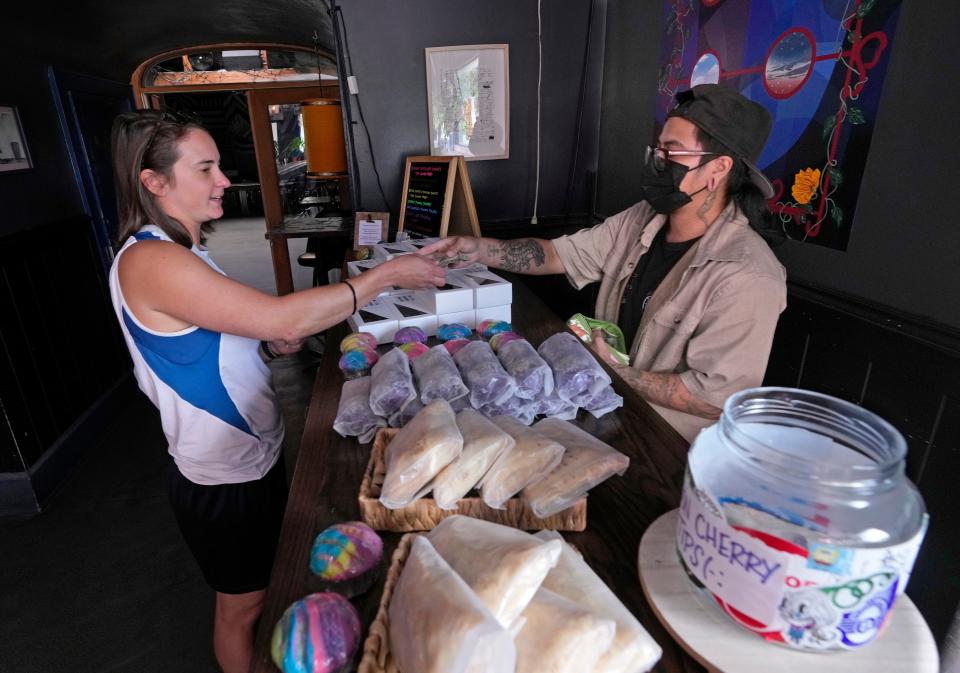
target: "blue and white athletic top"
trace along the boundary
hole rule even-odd
[[[284,431],[279,405],[272,387],[270,369],[260,360],[258,340],[219,333],[195,326],[176,332],[156,332],[140,323],[125,302],[119,282],[118,265],[122,254],[138,241],[148,239],[172,240],[157,226],[146,225],[127,241],[116,256],[110,272],[110,286],[113,304],[134,364],[134,372],[140,388],[160,410],[163,429],[169,443],[169,451],[181,473],[192,482],[203,485],[247,482],[262,478],[275,463],[281,450]],[[210,259],[205,248],[193,246],[191,251],[220,273],[224,273]]]

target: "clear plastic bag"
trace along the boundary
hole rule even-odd
[[[544,478],[524,489],[522,493],[523,499],[536,516],[543,518],[565,509],[581,498],[591,489],[615,474],[623,475],[629,465],[629,457],[567,421],[555,419],[542,419],[533,426],[533,430],[565,447],[565,452],[559,465]]]
[[[343,437],[356,436],[362,444],[370,442],[378,429],[386,426],[386,421],[371,410],[369,403],[369,396],[371,385],[371,377],[368,376],[345,381],[342,387],[338,410],[333,426],[335,431]]]
[[[525,623],[515,639],[517,651],[517,664],[516,673],[585,673],[593,671],[596,662],[612,643],[616,632],[616,622],[602,618],[591,611],[541,586],[523,613]]]
[[[612,411],[623,406],[623,397],[616,393],[611,384],[602,389],[582,406],[596,418],[599,418]]]
[[[554,540],[562,543],[560,560],[543,582],[543,587],[568,599],[592,611],[598,616],[616,621],[616,634],[610,647],[600,658],[593,669],[593,673],[644,673],[652,668],[662,656],[662,650],[633,615],[587,564],[578,553],[563,541],[559,533],[552,531],[542,531],[535,536],[543,540]]]
[[[462,451],[463,439],[457,426],[455,416],[448,402],[444,400],[436,400],[428,405],[398,432],[385,449],[386,472],[379,501],[391,510],[406,506],[429,490],[428,484],[440,470],[458,457]]]
[[[547,545],[533,536],[513,528],[465,516],[454,516],[444,520],[427,535],[437,551],[472,589],[503,627],[509,629],[516,625],[522,613],[559,557],[562,545],[556,540]]]
[[[578,406],[582,406],[608,384],[612,381],[602,367],[577,337],[568,332],[559,332],[546,339],[539,347],[538,352],[549,365],[553,371],[556,391],[560,397]]]
[[[481,483],[481,495],[485,504],[495,509],[502,509],[507,500],[517,494],[524,488],[544,477],[560,463],[564,450],[562,445],[541,435],[510,416],[498,416],[491,420],[514,438],[515,444],[513,448],[501,454]]]
[[[478,410],[487,418],[493,418],[499,416],[509,416],[515,418],[523,424],[529,426],[533,421],[536,415],[537,403],[533,400],[525,399],[515,396],[513,396],[499,403],[485,405]]]
[[[420,395],[420,399],[425,405],[436,399],[444,399],[450,402],[466,396],[469,392],[452,357],[442,344],[431,348],[425,353],[413,361],[411,365]]]
[[[535,400],[534,410],[537,415],[542,415],[553,418],[558,418],[564,420],[572,420],[576,418],[579,407],[560,397],[557,392],[555,387],[550,396],[542,396]]]
[[[541,395],[549,395],[554,390],[554,380],[552,371],[549,366],[537,352],[529,342],[524,339],[516,339],[507,343],[501,347],[497,355],[506,370],[517,382],[516,397],[532,400]]]
[[[418,536],[414,540],[388,606],[390,651],[400,671],[415,673],[515,673],[516,649],[511,634],[504,629],[470,587],[433,547],[426,536]]]
[[[389,427],[394,428],[402,428],[420,412],[424,407],[420,400],[415,397],[404,405],[401,409],[389,417],[388,422]]]
[[[453,357],[470,392],[470,401],[473,407],[478,408],[488,404],[501,402],[513,396],[516,390],[516,382],[505,370],[490,346],[486,341],[472,341],[459,350]]]
[[[466,409],[456,414],[456,421],[463,437],[463,448],[460,456],[441,471],[433,481],[433,497],[440,509],[453,509],[462,498],[480,481],[503,451],[511,449],[516,441],[492,422],[473,409]]]
[[[416,396],[416,391],[411,374],[409,360],[406,354],[398,348],[393,348],[372,367],[371,376],[370,407],[376,413],[385,417],[389,417],[401,409],[405,404]]]

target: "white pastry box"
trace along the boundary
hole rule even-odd
[[[387,243],[382,243],[371,246],[371,251],[374,259],[380,261],[387,261],[401,255],[414,253],[418,251],[418,248],[406,241],[401,242]]]
[[[472,310],[474,309],[474,290],[465,279],[451,278],[451,274],[447,273],[447,283],[443,286],[426,290],[430,295],[431,305],[434,313],[441,314]]]
[[[381,296],[375,299],[346,319],[352,331],[370,333],[376,338],[378,343],[390,343],[400,326],[400,321],[403,317],[394,304],[388,301],[388,297]]]
[[[448,283],[452,279],[473,289],[474,293],[474,304],[476,309],[505,306],[512,303],[512,284],[491,271],[485,265],[472,265],[472,266],[448,271]]]
[[[401,315],[399,322],[399,328],[408,327],[419,327],[429,336],[435,336],[438,328],[438,317],[433,310],[431,293],[427,291],[400,290],[385,298],[386,302],[391,303]]]
[[[468,310],[460,311],[449,313],[439,314],[437,317],[439,326],[447,324],[460,323],[472,329],[476,329],[477,323],[476,310],[472,309]]]
[[[476,321],[478,325],[485,320],[495,320],[499,321],[512,322],[512,318],[511,303],[505,305],[481,308],[476,308]]]

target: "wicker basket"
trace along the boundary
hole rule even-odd
[[[413,542],[417,534],[407,534],[402,537],[392,557],[377,614],[370,626],[367,637],[363,645],[362,657],[356,673],[400,673],[389,651],[389,629],[388,606],[398,579]]]
[[[467,497],[460,500],[457,508],[452,510],[442,510],[431,497],[421,498],[402,508],[391,510],[380,503],[379,498],[385,474],[384,454],[386,447],[399,430],[393,429],[381,429],[377,434],[372,447],[371,456],[361,484],[358,501],[362,520],[373,529],[382,531],[405,532],[431,530],[445,518],[455,515],[465,515],[524,530],[537,530],[584,531],[587,524],[586,498],[582,498],[569,508],[545,518],[536,517],[519,497],[508,499],[503,510],[490,508],[478,497]]]

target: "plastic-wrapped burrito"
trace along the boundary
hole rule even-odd
[[[436,399],[444,399],[451,402],[466,396],[469,392],[452,357],[442,344],[431,348],[425,353],[413,361],[411,365],[420,395],[420,399],[425,405]]]
[[[424,535],[414,538],[411,550],[397,583],[388,608],[390,650],[400,671],[422,673],[515,673],[516,649],[510,633],[504,629],[467,584],[436,551]]]
[[[615,474],[623,474],[629,466],[629,457],[567,421],[555,419],[543,419],[532,426],[535,431],[565,447],[565,452],[559,465],[545,477],[523,490],[522,497],[536,516],[543,518],[564,510],[585,495],[587,491]]]
[[[540,397],[535,400],[533,409],[535,414],[565,420],[572,420],[576,418],[579,407],[558,395],[556,388],[553,391],[549,396]]]
[[[370,442],[378,429],[386,425],[386,420],[375,414],[369,406],[369,397],[371,380],[369,376],[345,381],[342,387],[338,410],[333,426],[335,431],[343,437],[356,436],[362,444]]]
[[[543,436],[510,416],[500,416],[492,419],[498,426],[513,437],[515,441],[513,449],[501,455],[483,479],[480,490],[483,501],[490,507],[502,510],[506,501],[527,486],[544,477],[560,463],[564,450],[563,446]]]
[[[436,400],[428,405],[398,432],[385,449],[386,472],[379,501],[388,508],[395,509],[405,506],[429,490],[428,484],[440,470],[459,456],[462,449],[463,440],[450,405],[444,400]]]
[[[516,382],[506,371],[488,343],[484,341],[472,341],[459,350],[453,357],[470,392],[470,401],[473,407],[479,408],[487,404],[497,403],[512,397],[516,390]]]
[[[433,497],[437,505],[442,509],[452,509],[457,506],[457,502],[469,492],[482,478],[500,455],[505,451],[511,450],[515,443],[514,439],[474,409],[466,409],[456,414],[456,421],[463,438],[463,447],[461,456],[445,467],[433,480]]]
[[[416,397],[406,403],[403,407],[388,418],[388,425],[392,428],[400,428],[404,426],[418,414],[424,407],[420,400]]]
[[[533,400],[525,399],[517,396],[513,396],[501,402],[482,406],[479,410],[482,414],[488,418],[493,418],[499,416],[509,416],[516,419],[525,425],[530,425],[533,421],[536,415],[537,403]]]
[[[623,407],[623,397],[616,393],[611,384],[601,389],[595,396],[584,402],[584,408],[592,414],[595,418],[599,418],[619,407]]]
[[[506,370],[517,382],[516,396],[525,399],[531,400],[540,395],[548,395],[554,390],[554,382],[553,373],[549,366],[537,352],[529,342],[524,339],[515,339],[502,346],[497,355]]]
[[[600,656],[608,649],[614,638],[616,630],[616,622],[603,618],[589,610],[541,586],[523,613],[525,623],[515,639],[518,654],[516,673],[580,673],[591,672]]]
[[[444,520],[427,535],[437,551],[473,590],[504,628],[514,627],[549,571],[556,564],[560,551],[560,541],[552,541],[548,546],[535,537],[513,528],[465,516],[454,516]]]
[[[643,673],[650,670],[662,656],[662,650],[640,623],[587,564],[578,553],[563,541],[561,535],[553,531],[542,531],[535,536],[540,539],[560,541],[562,545],[560,560],[544,581],[542,586],[592,611],[600,617],[611,619],[617,623],[616,634],[610,647],[600,658],[594,667],[592,673]]]
[[[408,358],[404,352],[398,348],[394,348],[380,358],[371,371],[370,407],[376,413],[385,417],[389,417],[401,409],[408,402],[417,396],[413,381]]]
[[[549,365],[553,371],[556,391],[560,397],[582,407],[585,401],[589,400],[605,386],[610,384],[611,380],[598,362],[577,337],[567,332],[559,332],[546,339],[539,347],[538,352]]]

